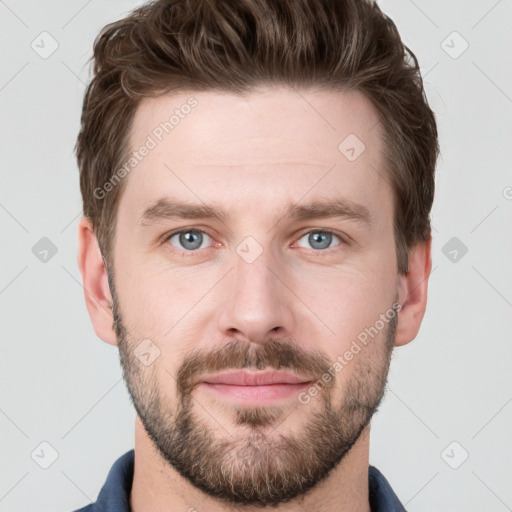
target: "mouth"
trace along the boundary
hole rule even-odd
[[[259,371],[255,372],[241,371],[233,371],[203,377],[198,383],[199,387],[203,388],[212,393],[223,398],[247,405],[261,405],[267,403],[296,397],[298,393],[312,384],[312,379],[301,377],[289,372],[273,371]]]

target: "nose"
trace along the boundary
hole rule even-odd
[[[292,294],[286,285],[286,274],[282,265],[264,252],[254,261],[249,263],[235,253],[234,267],[226,278],[222,292],[226,300],[221,301],[222,305],[218,318],[219,328],[223,337],[248,341],[256,343],[263,343],[271,337],[286,337],[291,336],[293,329]]]

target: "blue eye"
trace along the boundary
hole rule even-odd
[[[198,230],[185,230],[180,232],[175,233],[168,238],[168,241],[174,246],[180,249],[188,251],[192,251],[204,248],[208,246],[208,239],[211,244],[211,239],[205,232]],[[202,245],[206,241],[206,245]],[[173,239],[175,240],[173,243]]]
[[[173,246],[180,250],[188,252],[192,252],[209,247],[213,241],[211,237],[205,232],[199,229],[187,229],[173,233],[165,239]],[[306,233],[298,240],[297,245],[304,248],[313,249],[317,251],[322,251],[340,245],[343,241],[341,237],[327,230],[314,230]]]
[[[311,231],[303,236],[298,242],[299,246],[304,247],[303,245],[300,245],[300,241],[307,237],[307,241],[313,249],[317,250],[321,250],[330,248],[333,239],[337,239],[341,243],[342,241],[340,237],[328,231],[318,230],[316,231]]]

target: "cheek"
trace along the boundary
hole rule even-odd
[[[311,335],[318,340],[319,349],[324,351],[332,361],[348,349],[355,338],[367,328],[375,324],[381,314],[385,313],[391,305],[393,298],[393,291],[389,273],[384,273],[379,269],[370,271],[366,271],[344,268],[319,279],[319,275],[307,281],[302,275],[295,288],[297,294],[310,309],[305,309],[303,314],[310,318]],[[302,311],[305,307],[297,302],[297,307]]]
[[[315,343],[317,349],[325,354],[330,362],[330,377],[337,384],[332,394],[335,401],[352,392],[356,388],[347,388],[347,384],[360,389],[378,389],[380,376],[385,365],[386,343],[386,335],[389,321],[383,321],[381,315],[392,312],[390,308],[393,302],[392,290],[388,281],[381,276],[380,282],[375,274],[345,274],[343,278],[336,282],[325,283],[322,290],[310,295],[307,303],[320,319],[318,320],[312,316],[311,331],[308,335],[310,343]]]
[[[158,265],[151,266],[134,260],[132,261],[125,260],[116,273],[116,285],[121,304],[121,314],[130,334],[147,337],[154,337],[162,345],[166,345],[178,336],[183,338],[187,330],[201,323],[200,313],[203,304],[203,300],[218,278],[211,269],[204,271],[192,271],[188,268],[162,268]]]

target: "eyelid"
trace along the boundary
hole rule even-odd
[[[209,236],[211,237],[209,238],[214,238],[209,232],[207,228],[199,226],[191,226],[193,227],[188,226],[190,227],[179,228],[175,230],[167,232],[161,236],[162,241],[166,241],[173,236],[178,234],[190,232],[195,231],[203,233]]]
[[[209,249],[215,245],[215,243],[219,244],[218,243],[213,235],[208,232],[208,230],[202,227],[190,227],[180,228],[173,231],[167,233],[162,236],[162,243],[168,243],[171,238],[182,233],[195,232],[199,232],[207,236],[211,239],[212,243],[210,246],[201,249],[191,250],[181,249],[178,247],[173,246],[169,243],[174,250],[179,251],[183,253],[193,253]]]
[[[335,249],[341,245],[349,244],[351,239],[348,235],[329,228],[313,227],[308,228],[305,228],[295,235],[295,240],[292,246],[295,246],[299,240],[308,234],[318,232],[332,234],[340,239],[340,244],[323,250],[309,249],[316,252],[326,252],[331,249]],[[168,242],[174,236],[183,233],[195,231],[205,234],[212,239],[212,245],[203,249],[189,250],[181,249],[182,254],[183,253],[191,254],[210,249],[216,244],[214,243],[220,244],[219,243],[212,234],[210,234],[208,229],[200,226],[195,226],[191,227],[186,227],[177,229],[167,233],[162,236],[162,243]],[[180,251],[179,247],[172,246],[176,251]]]
[[[340,246],[349,244],[350,237],[349,236],[332,229],[326,228],[312,227],[314,228],[307,228],[295,237],[296,241],[292,244],[294,245],[298,243],[298,241],[306,235],[317,232],[330,234],[335,236],[339,238],[340,242],[339,244],[329,248],[321,250],[309,249],[318,253],[321,252],[328,252],[329,250],[333,250]]]

